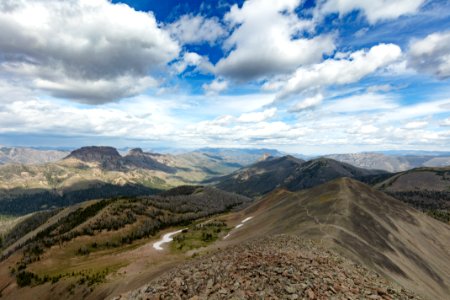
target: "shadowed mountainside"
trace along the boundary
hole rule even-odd
[[[218,188],[252,197],[262,195],[280,187],[293,191],[309,188],[327,182],[336,178],[344,177],[361,178],[383,174],[387,172],[376,170],[369,170],[358,168],[348,164],[325,158],[315,159],[307,162],[288,155],[280,158],[269,158],[238,170],[229,175],[218,178],[212,179]]]

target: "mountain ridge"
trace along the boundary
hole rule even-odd
[[[210,182],[214,182],[217,187],[225,190],[243,194],[247,196],[259,196],[275,189],[279,187],[283,187],[289,190],[298,190],[315,186],[339,177],[348,177],[361,178],[367,176],[383,174],[388,173],[380,170],[368,170],[360,168],[328,158],[319,158],[308,161],[301,160],[290,155],[264,160],[238,170],[226,176],[211,179]]]
[[[427,298],[444,299],[450,290],[450,272],[446,267],[450,259],[450,227],[421,213],[398,200],[355,180],[348,178],[339,178],[322,185],[296,192],[278,189],[268,194],[242,212],[242,218],[253,216],[252,221],[229,237],[236,243],[252,238],[277,234],[292,234],[317,240],[341,251],[344,255],[365,265]]]

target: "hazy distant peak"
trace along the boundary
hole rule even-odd
[[[129,150],[127,154],[129,156],[136,156],[143,155],[144,153],[144,151],[140,148],[134,148],[130,150]]]

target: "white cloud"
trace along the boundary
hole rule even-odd
[[[413,121],[406,123],[404,126],[405,129],[418,129],[426,127],[428,124],[428,122],[426,121]]]
[[[234,119],[234,117],[230,115],[225,115],[223,116],[217,117],[215,120],[211,121],[212,124],[217,125],[227,125],[231,123]]]
[[[209,84],[203,84],[202,87],[208,96],[209,95],[216,95],[221,92],[227,89],[228,87],[228,82],[224,80],[220,79],[215,79]]]
[[[388,84],[383,84],[381,85],[374,85],[367,88],[367,90],[369,93],[384,92],[388,92],[394,89],[394,87],[392,85]]]
[[[445,32],[440,32],[431,34],[420,40],[415,40],[410,44],[408,56],[408,65],[420,72],[429,73],[439,78],[444,79],[450,77],[450,31]]]
[[[186,70],[186,68],[190,67],[194,67],[196,71],[203,73],[213,73],[214,69],[214,67],[210,62],[208,58],[204,56],[200,56],[200,55],[194,52],[185,52],[181,60],[174,64],[175,69],[177,73],[181,73]]]
[[[266,0],[248,0],[240,8],[235,4],[225,16],[225,20],[234,30],[230,37],[224,43],[225,49],[232,51],[226,57],[221,59],[216,65],[216,73],[220,75],[243,81],[284,73],[291,72],[301,65],[322,61],[322,54],[332,52],[335,47],[332,35],[318,36],[311,38],[293,38],[306,30],[313,29],[313,24],[311,20],[300,20],[295,12],[301,0],[280,0],[276,1]]]
[[[170,109],[173,103],[144,97],[130,99],[125,105],[110,104],[99,107],[95,106],[83,107],[72,106],[67,103],[57,103],[53,101],[38,99],[31,99],[24,101],[15,101],[4,105],[0,111],[0,132],[7,133],[24,132],[28,134],[35,133],[56,133],[67,136],[88,136],[123,137],[141,139],[171,139],[176,129],[183,126],[178,119],[171,116]]]
[[[247,94],[237,95],[233,94],[229,95],[218,95],[214,97],[211,97],[207,95],[195,96],[186,96],[184,101],[192,104],[192,110],[188,113],[191,117],[195,116],[196,120],[202,120],[216,118],[217,116],[228,115],[238,116],[244,113],[262,110],[273,101],[274,94],[265,94],[256,93],[252,94]],[[176,96],[177,99],[183,99],[183,97]]]
[[[354,127],[347,130],[347,132],[351,134],[362,134],[364,135],[371,134],[375,133],[379,131],[379,128],[371,124],[366,124],[364,125],[356,126],[356,128],[354,124],[352,127]]]
[[[440,124],[442,126],[446,127],[450,127],[450,118],[447,118],[443,120]]]
[[[287,98],[293,94],[299,93],[308,89],[315,89],[329,85],[340,84],[347,84],[355,82],[398,59],[401,55],[401,49],[397,45],[391,44],[381,44],[372,47],[369,51],[360,50],[352,53],[345,59],[329,59],[321,63],[306,67],[300,67],[288,81],[278,95],[279,99]]]
[[[327,102],[323,109],[330,112],[337,113],[357,113],[374,111],[385,110],[392,110],[397,108],[400,106],[396,103],[396,99],[391,95],[387,95],[372,93],[367,93],[365,94],[358,94],[346,97],[333,100]]]
[[[255,112],[245,113],[240,116],[237,120],[238,122],[247,123],[253,123],[262,122],[267,120],[271,118],[276,115],[277,109],[275,108],[271,108],[265,110],[261,112]]]
[[[0,5],[0,51],[2,55],[1,71],[19,77],[24,83],[32,79],[37,79],[38,87],[43,87],[52,94],[91,103],[102,103],[134,95],[155,82],[148,74],[157,70],[178,56],[179,46],[166,32],[160,29],[153,14],[136,11],[124,4],[113,4],[106,0],[75,0],[69,1],[43,0],[18,1],[11,5]],[[115,87],[116,94],[106,93],[97,86]],[[135,88],[136,82],[140,88]]]
[[[410,105],[400,106],[396,109],[388,110],[379,117],[380,121],[385,122],[404,121],[435,115],[433,114],[450,113],[450,99],[445,99],[443,100],[429,101],[425,102],[417,103]]]
[[[285,111],[274,108],[263,108],[273,99],[273,95],[232,95],[212,97],[202,96],[169,96],[155,98],[144,96],[131,98],[125,102],[107,104],[100,106],[84,106],[65,101],[53,101],[36,98],[27,98],[27,93],[17,93],[21,100],[13,101],[9,100],[7,95],[0,95],[0,133],[15,133],[40,134],[57,133],[64,136],[126,137],[132,139],[175,143],[186,146],[203,146],[208,145],[229,146],[244,145],[260,147],[264,146],[296,149],[293,145],[297,145],[297,152],[302,152],[306,149],[317,149],[316,151],[333,151],[339,145],[339,151],[353,147],[358,150],[376,147],[394,147],[401,148],[409,145],[433,148],[444,147],[450,143],[450,134],[438,125],[450,124],[450,120],[435,119],[433,115],[448,117],[450,99],[401,106],[397,97],[387,93],[377,94],[357,95],[339,99],[328,99],[314,109],[298,115],[286,115]],[[404,125],[419,120],[429,120],[428,126],[411,130]],[[0,91],[14,92],[15,87],[0,81]]]
[[[338,13],[341,17],[353,11],[360,11],[365,15],[369,23],[373,24],[382,20],[386,20],[395,19],[403,15],[415,14],[426,0],[398,0],[394,1],[390,0],[372,0],[368,1],[354,0],[324,0],[318,7],[315,14],[321,17],[331,13]]]
[[[200,15],[183,15],[175,22],[167,25],[168,30],[172,36],[183,44],[200,44],[206,42],[210,44],[214,44],[218,39],[222,38],[228,34],[217,18],[206,18]]]
[[[289,109],[290,112],[298,112],[302,111],[306,109],[312,108],[321,104],[324,98],[322,94],[317,94],[317,95],[302,100]]]

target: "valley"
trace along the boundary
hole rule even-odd
[[[171,188],[185,184],[198,184],[206,179],[233,171],[242,166],[235,161],[201,152],[193,152],[188,154],[174,155],[142,152],[142,149],[131,149],[125,156],[121,156],[115,148],[109,147],[84,147],[73,151],[63,159],[52,163],[34,164],[6,164],[0,167],[0,214],[15,215],[21,215],[35,211],[71,205],[88,200],[122,196],[129,196],[152,195]]]

